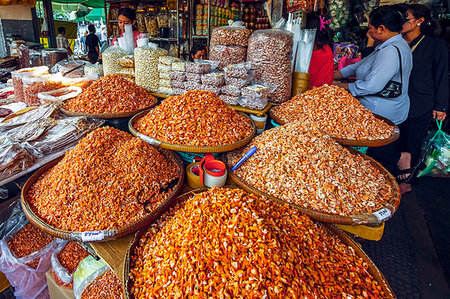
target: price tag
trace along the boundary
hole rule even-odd
[[[391,211],[389,209],[385,208],[382,209],[378,211],[373,213],[377,218],[379,221],[383,221],[387,219],[391,216]]]
[[[103,240],[105,236],[103,231],[93,231],[89,232],[82,232],[81,237],[82,241],[85,242],[95,241],[99,241]]]

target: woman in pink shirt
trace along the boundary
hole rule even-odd
[[[137,39],[139,38],[139,34],[141,34],[136,28],[135,26],[136,22],[136,12],[130,8],[126,7],[127,8],[121,8],[119,11],[118,21],[118,25],[120,30],[120,36],[118,37],[123,37],[123,35],[125,31],[125,25],[131,25],[133,26],[133,30],[134,46],[137,47]],[[115,44],[117,41],[117,36],[113,39],[112,43]]]

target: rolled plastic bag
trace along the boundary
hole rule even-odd
[[[54,239],[53,241],[27,256],[16,258],[9,248],[8,244],[18,232],[28,224],[28,220],[23,213],[13,213],[7,222],[12,223],[7,230],[5,235],[0,241],[0,248],[1,252],[0,261],[0,271],[3,272],[15,290],[14,296],[19,299],[49,298],[46,277],[46,272],[51,268],[51,254],[60,241],[59,239]]]

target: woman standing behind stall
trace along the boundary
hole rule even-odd
[[[131,9],[127,7],[119,9],[118,16],[118,24],[120,31],[120,36],[118,37],[122,37],[125,32],[125,25],[132,25],[133,29],[133,32],[134,46],[137,47],[137,41],[139,37],[140,32],[137,30],[136,25],[136,11]],[[112,42],[113,44],[117,42],[117,36],[115,36]]]
[[[95,64],[97,61],[100,54],[99,48],[100,44],[99,38],[95,35],[96,30],[94,24],[89,24],[88,29],[90,33],[86,38],[85,45],[86,43],[86,49],[88,53],[88,56],[90,63]]]
[[[409,91],[409,95],[411,103],[408,118],[401,126],[401,137],[402,155],[399,163],[400,173],[399,178],[406,182],[413,178],[419,162],[421,145],[433,118],[443,121],[445,119],[448,106],[449,91],[447,73],[448,73],[448,60],[447,47],[444,41],[434,35],[436,25],[432,19],[428,8],[422,5],[415,4],[413,5],[405,5],[408,14],[407,21],[403,26],[402,35],[410,47],[413,55],[413,67],[410,78]]]
[[[374,113],[389,119],[397,125],[405,121],[408,115],[410,105],[408,94],[409,77],[412,67],[412,55],[408,45],[401,36],[402,26],[406,19],[406,11],[400,11],[392,6],[382,6],[372,11],[369,16],[369,33],[372,38],[380,43],[371,54],[359,62],[344,68],[334,73],[334,79],[341,79],[355,76],[357,80],[353,83],[338,83],[338,85],[350,91],[352,95],[358,98],[363,105]],[[400,159],[401,154],[397,141],[386,146],[369,148],[368,154],[379,161],[392,173],[396,175],[398,171],[397,163]],[[387,92],[389,87],[397,87],[397,92]]]

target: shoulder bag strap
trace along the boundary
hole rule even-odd
[[[401,54],[397,46],[394,45],[395,49],[396,47],[397,53],[398,51],[400,66],[399,64],[400,69],[401,83],[402,85],[402,76],[403,78],[402,73],[402,63]]]

